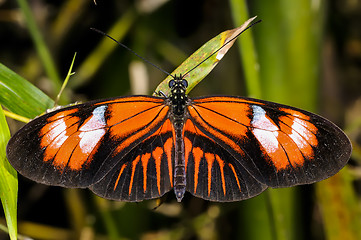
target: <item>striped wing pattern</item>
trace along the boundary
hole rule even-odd
[[[263,184],[253,177],[245,168],[240,161],[231,154],[222,146],[210,137],[205,134],[190,120],[187,120],[184,132],[185,150],[185,158],[187,173],[187,191],[198,197],[209,200],[216,201],[232,201],[250,198],[265,190],[267,186]]]
[[[173,186],[173,169],[172,162],[174,151],[173,126],[168,118],[155,132],[140,143],[127,154],[116,162],[118,163],[107,173],[103,179],[90,187],[93,192],[105,198],[126,201],[140,201],[147,199],[157,198],[170,191]]]

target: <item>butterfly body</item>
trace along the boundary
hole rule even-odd
[[[285,187],[316,182],[334,175],[347,163],[351,153],[351,144],[348,138],[336,125],[317,115],[295,108],[265,101],[241,97],[221,96],[200,97],[192,99],[186,95],[187,81],[181,76],[169,81],[170,95],[162,97],[142,96],[120,97],[90,102],[61,109],[36,118],[16,133],[10,140],[7,147],[7,156],[13,167],[26,177],[45,184],[69,187],[89,188],[98,195],[110,199],[125,201],[141,201],[147,199],[157,198],[174,188],[177,200],[181,201],[186,191],[198,197],[213,201],[234,201],[246,199],[257,195],[269,187]]]

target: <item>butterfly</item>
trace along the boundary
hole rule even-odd
[[[127,96],[93,101],[56,110],[36,118],[27,124],[12,136],[7,145],[6,154],[11,165],[24,176],[40,183],[73,188],[88,188],[101,197],[115,200],[136,202],[148,199],[158,198],[173,189],[178,203],[182,200],[186,191],[196,196],[207,200],[221,202],[242,200],[256,196],[269,187],[276,188],[313,183],[327,178],[335,174],[346,165],[350,157],[352,149],[350,141],[343,131],[327,119],[309,112],[285,105],[249,98],[233,96],[211,96],[191,98],[187,96],[188,82],[185,77],[191,72],[254,24],[246,26],[255,18],[251,18],[243,25],[235,36],[199,63],[182,75],[172,75],[153,64],[108,35],[98,30],[94,30],[108,37],[155,67],[172,77],[168,83],[169,95],[159,92],[158,96]]]
[[[335,174],[346,165],[352,150],[351,143],[343,131],[327,119],[309,112],[281,104],[249,98],[233,96],[211,96],[191,98],[186,95],[188,82],[181,74],[169,81],[170,94],[158,96],[127,96],[94,101],[59,109],[36,118],[19,130],[10,140],[7,146],[7,157],[12,166],[25,177],[44,184],[75,188],[88,188],[101,197],[115,200],[136,202],[148,199],[158,198],[173,189],[177,200],[181,201],[186,191],[197,197],[212,201],[222,202],[243,200],[256,196],[269,187],[276,188],[313,183],[327,178]]]

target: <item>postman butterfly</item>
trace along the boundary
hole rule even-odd
[[[332,176],[345,166],[350,157],[352,148],[349,139],[341,129],[327,119],[312,113],[292,107],[267,101],[235,96],[210,96],[190,98],[186,93],[188,85],[185,75],[174,75],[168,84],[171,93],[167,95],[161,93],[157,96],[125,96],[93,101],[56,110],[36,118],[19,130],[10,140],[7,146],[7,156],[12,166],[22,175],[39,183],[74,188],[88,188],[101,197],[115,200],[136,202],[148,199],[158,198],[173,189],[179,203],[187,192],[206,200],[222,202],[243,200],[256,196],[269,187],[276,188],[314,183]]]

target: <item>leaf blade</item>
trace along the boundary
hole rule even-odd
[[[157,95],[160,91],[166,95],[169,95],[170,91],[168,86],[168,82],[176,75],[183,74],[188,72],[185,77],[188,82],[187,94],[201,81],[208,75],[223,57],[232,46],[237,38],[241,32],[249,26],[249,24],[257,17],[254,17],[247,20],[244,24],[237,28],[225,31],[219,34],[210,40],[202,46],[189,57],[178,67],[170,74],[173,76],[169,76],[160,83],[156,89],[153,95]],[[201,65],[197,66],[201,62],[208,57],[210,58],[205,61]],[[218,52],[210,57],[209,56],[218,50]],[[225,42],[228,45],[224,46]],[[192,69],[191,73],[188,71]],[[194,65],[196,67],[194,70]],[[226,42],[231,41],[228,43]]]
[[[8,68],[4,65],[0,63],[0,103],[12,112],[16,113],[16,114],[30,118],[34,118],[44,112],[48,109],[54,107],[54,101],[45,94],[40,90],[29,82]]]
[[[17,239],[17,197],[18,187],[17,172],[15,171],[7,160],[6,155],[6,145],[10,138],[10,133],[1,105],[0,107],[0,169],[0,196],[4,211],[8,228],[9,233],[11,240]]]

